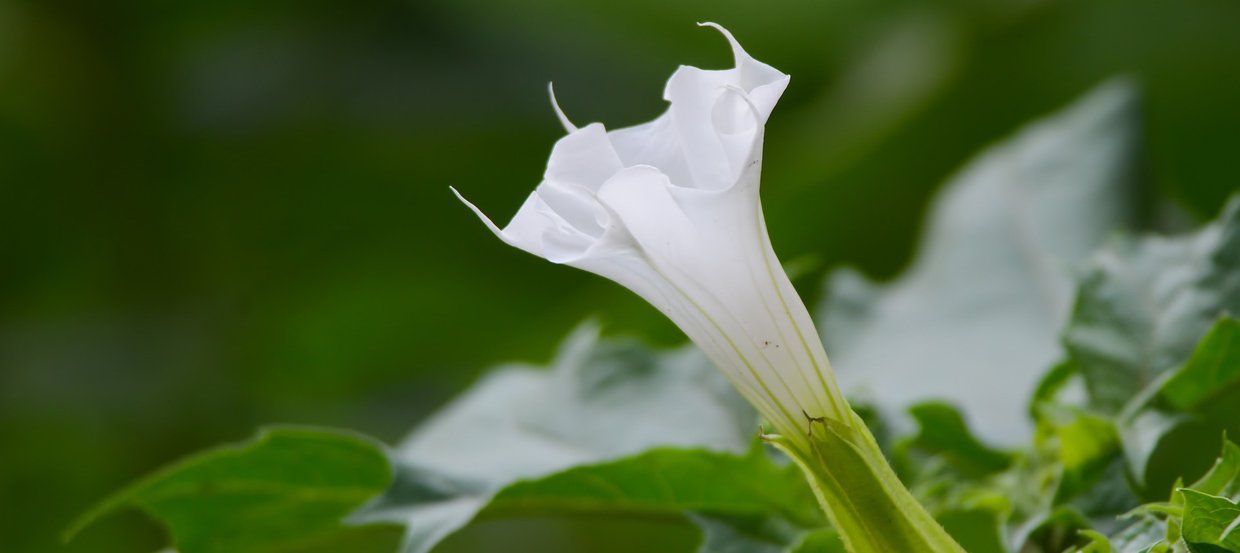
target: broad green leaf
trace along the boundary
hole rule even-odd
[[[632,457],[601,464],[576,467],[541,479],[516,482],[499,492],[478,515],[478,519],[538,516],[594,516],[682,521],[686,516],[703,531],[702,553],[779,553],[793,548],[807,531],[824,525],[816,502],[799,469],[791,465],[778,465],[758,447],[743,456],[706,450],[657,449]]]
[[[70,537],[99,518],[123,507],[138,507],[165,524],[179,553],[257,553],[294,551],[312,547],[318,540],[336,540],[346,529],[339,523],[346,515],[388,487],[392,474],[382,444],[352,432],[304,427],[273,427],[262,430],[253,440],[200,453],[157,472],[109,498],[77,522],[66,535]]]
[[[1240,551],[1240,507],[1235,502],[1225,498],[1189,489],[1182,490],[1185,501],[1182,534],[1183,539],[1194,553],[1210,553],[1230,551]]]
[[[502,490],[517,481],[540,479],[564,470],[628,457],[659,446],[701,447],[743,453],[757,433],[756,415],[700,353],[690,347],[660,353],[628,341],[598,341],[597,329],[588,324],[572,334],[550,367],[512,366],[497,369],[414,432],[394,453],[398,482],[386,494],[355,515],[352,520],[359,523],[382,521],[407,525],[403,553],[423,553],[473,519]]]
[[[829,281],[825,302],[819,307],[820,328],[844,389],[893,412],[925,400],[944,400],[959,406],[984,440],[1001,445],[1019,444],[1030,434],[1025,405],[1045,369],[1063,356],[1057,339],[1073,303],[1073,271],[1105,238],[1131,218],[1130,194],[1137,136],[1134,90],[1125,82],[1110,82],[1056,115],[1030,126],[980,155],[948,182],[931,207],[916,258],[907,273],[889,285],[876,286],[849,269],[836,272]]]
[[[1114,413],[1165,372],[1188,360],[1199,340],[1224,311],[1240,312],[1240,197],[1231,200],[1217,221],[1188,236],[1172,238],[1154,237],[1120,240],[1100,252],[1083,281],[1071,321],[1064,335],[1064,342],[1082,372],[1093,406]],[[1175,386],[1175,397],[1185,402],[1201,399],[1200,394],[1214,392],[1209,383],[1195,376]],[[1231,378],[1235,369],[1219,371],[1210,378]],[[1226,350],[1211,355],[1231,356]]]
[[[509,516],[513,514],[556,514],[622,516],[680,516],[687,512],[755,517],[776,516],[805,528],[822,525],[817,504],[799,469],[790,464],[776,465],[760,447],[743,456],[706,450],[658,449],[610,463],[577,467],[537,480],[518,482],[507,487],[494,496],[480,516]]]

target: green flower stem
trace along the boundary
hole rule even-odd
[[[887,462],[872,435],[858,416],[852,412],[852,422],[848,424],[828,418],[814,418],[809,421],[809,432],[806,440],[791,440],[781,436],[771,436],[767,440],[787,453],[803,470],[829,520],[840,534],[849,553],[965,553],[951,537],[915,499],[899,480]]]

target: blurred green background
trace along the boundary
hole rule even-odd
[[[0,449],[0,549],[6,551],[149,552],[164,545],[160,530],[134,514],[110,520],[61,548],[55,538],[73,516],[132,479],[185,453],[245,436],[264,422],[314,423],[354,428],[393,442],[496,361],[547,358],[568,329],[587,316],[598,315],[611,333],[638,334],[655,343],[676,343],[681,336],[652,309],[608,281],[545,262],[498,243],[447,191],[453,184],[498,220],[506,220],[538,181],[551,145],[562,133],[547,102],[545,84],[554,79],[563,109],[578,123],[600,120],[612,128],[643,122],[662,112],[661,87],[678,63],[725,68],[731,60],[723,39],[692,24],[705,19],[727,25],[754,56],[794,76],[768,127],[763,190],[773,241],[784,259],[814,268],[797,281],[804,294],[816,295],[821,269],[847,262],[881,278],[895,275],[909,258],[929,194],[973,153],[1115,74],[1130,74],[1143,90],[1147,219],[1154,225],[1165,198],[1194,218],[1209,218],[1240,182],[1240,4],[1231,0],[1152,1],[982,0],[687,2],[474,1],[79,2],[55,0],[0,0]],[[444,546],[488,550],[486,525]],[[551,532],[535,524],[506,532]]]

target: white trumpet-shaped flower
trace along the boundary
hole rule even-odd
[[[576,128],[551,97],[554,108],[568,133],[555,144],[542,181],[506,227],[500,229],[475,206],[462,198],[501,240],[533,254],[601,275],[627,287],[664,312],[701,348],[764,417],[789,437],[804,434],[808,417],[825,417],[848,424],[852,419],[837,386],[809,314],[778,261],[770,243],[758,195],[764,125],[789,81],[789,76],[749,56],[725,28],[706,23],[728,39],[736,61],[733,69],[708,70],[682,65],[669,80],[663,93],[669,109],[650,123],[609,131],[599,122]]]

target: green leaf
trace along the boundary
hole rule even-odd
[[[1240,428],[1240,323],[1225,314],[1240,307],[1240,195],[1227,204],[1218,220],[1189,235],[1175,238],[1151,237],[1119,240],[1096,256],[1093,268],[1082,281],[1079,298],[1064,338],[1073,362],[1084,379],[1092,408],[1117,416],[1125,456],[1135,481],[1147,499],[1166,497],[1175,478],[1195,478],[1205,471],[1214,455],[1212,440],[1224,430]]]
[[[1124,449],[1130,466],[1138,481],[1151,489],[1150,497],[1163,495],[1171,481],[1178,477],[1194,478],[1205,470],[1215,453],[1211,441],[1224,431],[1240,429],[1240,321],[1229,317],[1222,317],[1216,321],[1188,360],[1176,370],[1166,374],[1130,402],[1121,416],[1121,429],[1124,436]]]
[[[1093,530],[1081,530],[1080,533],[1083,537],[1090,539],[1089,543],[1082,547],[1072,550],[1076,553],[1113,553],[1113,549],[1109,539],[1105,536]]]
[[[625,516],[665,516],[678,517],[687,512],[755,517],[776,516],[803,527],[814,527],[823,524],[816,501],[799,469],[790,464],[776,465],[762,449],[755,448],[744,456],[703,450],[657,449],[632,457],[604,464],[576,467],[541,479],[514,483],[496,494],[480,515],[485,517],[538,514]]]
[[[1045,369],[1063,356],[1058,337],[1072,305],[1074,292],[1073,268],[1082,263],[1117,228],[1123,228],[1133,215],[1129,202],[1138,132],[1134,89],[1119,80],[1106,84],[1061,112],[1029,126],[978,156],[945,185],[930,209],[916,259],[905,274],[887,286],[876,286],[852,270],[839,270],[829,279],[825,302],[819,308],[821,332],[843,388],[893,413],[925,400],[945,400],[960,407],[981,438],[1002,446],[1019,444],[1030,434],[1025,405]]]
[[[632,457],[596,465],[576,467],[541,479],[516,482],[500,491],[477,515],[477,520],[536,516],[634,518],[645,520],[692,521],[704,533],[700,553],[782,553],[798,545],[809,530],[824,525],[816,501],[796,466],[776,464],[759,446],[743,456],[705,450],[657,449]]]
[[[700,528],[703,538],[697,553],[786,553],[799,544],[806,533],[802,530],[792,527],[778,518],[743,516],[735,517],[729,516],[690,514],[689,518]]]
[[[993,509],[977,508],[949,510],[935,514],[935,518],[964,549],[970,553],[1006,553],[1002,523],[998,514]]]
[[[1090,523],[1087,518],[1074,508],[1066,506],[1060,506],[1046,512],[1040,513],[1030,518],[1014,529],[1012,541],[1014,551],[1061,551],[1088,541],[1079,535],[1080,530],[1089,529]]]
[[[1214,421],[1205,420],[1182,414],[1172,414],[1156,409],[1142,411],[1140,418],[1124,423],[1123,429],[1125,456],[1136,482],[1140,487],[1146,500],[1166,497],[1176,479],[1197,479],[1209,469],[1216,456],[1218,439],[1225,429]]]
[[[1226,420],[1240,420],[1240,319],[1224,317],[1217,320],[1193,352],[1189,360],[1164,383],[1160,395],[1176,408],[1185,411],[1205,412],[1216,418]]]
[[[1151,515],[1141,515],[1133,522],[1126,526],[1110,539],[1111,545],[1115,553],[1149,553],[1166,544],[1167,525],[1165,521]]]
[[[568,339],[551,367],[507,366],[494,371],[419,428],[393,453],[397,471],[396,485],[350,520],[358,523],[387,522],[406,525],[403,553],[423,553],[470,521],[491,502],[493,496],[518,481],[536,481],[562,471],[628,457],[659,446],[711,448],[738,453],[746,451],[757,431],[757,417],[706,358],[690,347],[659,353],[632,341],[599,341],[597,328],[586,324]],[[613,469],[643,471],[633,464]],[[695,479],[685,485],[702,485]],[[497,504],[492,513],[504,511]]]
[[[1225,498],[1189,489],[1182,490],[1185,501],[1182,536],[1192,552],[1205,552],[1240,551],[1240,507],[1236,503]]]
[[[1082,470],[1107,458],[1117,448],[1118,440],[1114,427],[1109,420],[1084,413],[1078,413],[1068,423],[1056,426],[1056,433],[1059,440],[1059,457],[1064,468],[1071,471]]]
[[[1133,521],[1109,539],[1116,553],[1145,553],[1170,551],[1173,543],[1184,546],[1182,530],[1187,517],[1200,515],[1197,511],[1190,512],[1188,508],[1189,496],[1195,494],[1199,509],[1202,495],[1216,497],[1222,493],[1221,499],[1229,499],[1226,493],[1235,493],[1236,479],[1240,474],[1240,447],[1225,439],[1222,450],[1212,468],[1200,479],[1186,488],[1177,481],[1169,501],[1160,501],[1144,504],[1123,517]],[[1210,551],[1215,544],[1207,543],[1189,544],[1195,550]],[[1199,531],[1193,530],[1195,536]]]
[[[1189,487],[1194,490],[1213,495],[1221,495],[1234,500],[1240,498],[1240,447],[1233,442],[1225,439],[1221,453],[1209,471]]]
[[[1029,403],[1029,412],[1031,419],[1040,420],[1039,409],[1045,404],[1055,404],[1059,395],[1079,374],[1079,369],[1072,360],[1068,359],[1055,364],[1039,381]]]
[[[66,540],[105,515],[126,507],[138,507],[167,525],[179,553],[252,553],[296,550],[314,545],[317,540],[333,539],[345,530],[339,522],[349,513],[388,487],[392,474],[381,443],[351,432],[304,427],[271,427],[262,430],[252,441],[199,453],[143,479],[111,497],[76,522],[66,535]]]
[[[847,553],[838,533],[830,529],[825,529],[812,532],[805,535],[800,543],[793,549],[793,553]]]
[[[1139,240],[1120,240],[1098,254],[1089,273],[1084,277],[1070,323],[1064,335],[1064,342],[1079,366],[1093,406],[1113,414],[1165,372],[1188,360],[1196,345],[1223,311],[1240,312],[1240,197],[1236,197],[1224,209],[1219,220],[1190,235],[1176,238],[1149,237]],[[1175,386],[1176,399],[1185,403],[1203,399],[1199,394],[1212,393],[1211,383],[1194,376]],[[1234,379],[1234,369],[1221,370],[1213,378]],[[1234,354],[1224,350],[1209,355],[1229,357]]]
[[[1055,502],[1058,503],[1083,493],[1099,482],[1114,459],[1118,458],[1119,448],[1119,440],[1114,425],[1108,420],[1078,411],[1069,421],[1055,426],[1055,433],[1058,443],[1058,455],[1062,468],[1062,478],[1055,495]]]
[[[928,402],[913,406],[908,410],[918,424],[918,433],[902,445],[907,448],[916,448],[924,452],[940,456],[949,464],[965,476],[976,478],[1002,471],[1010,466],[1013,458],[1011,454],[991,448],[974,437],[960,413],[951,405],[940,402]]]

